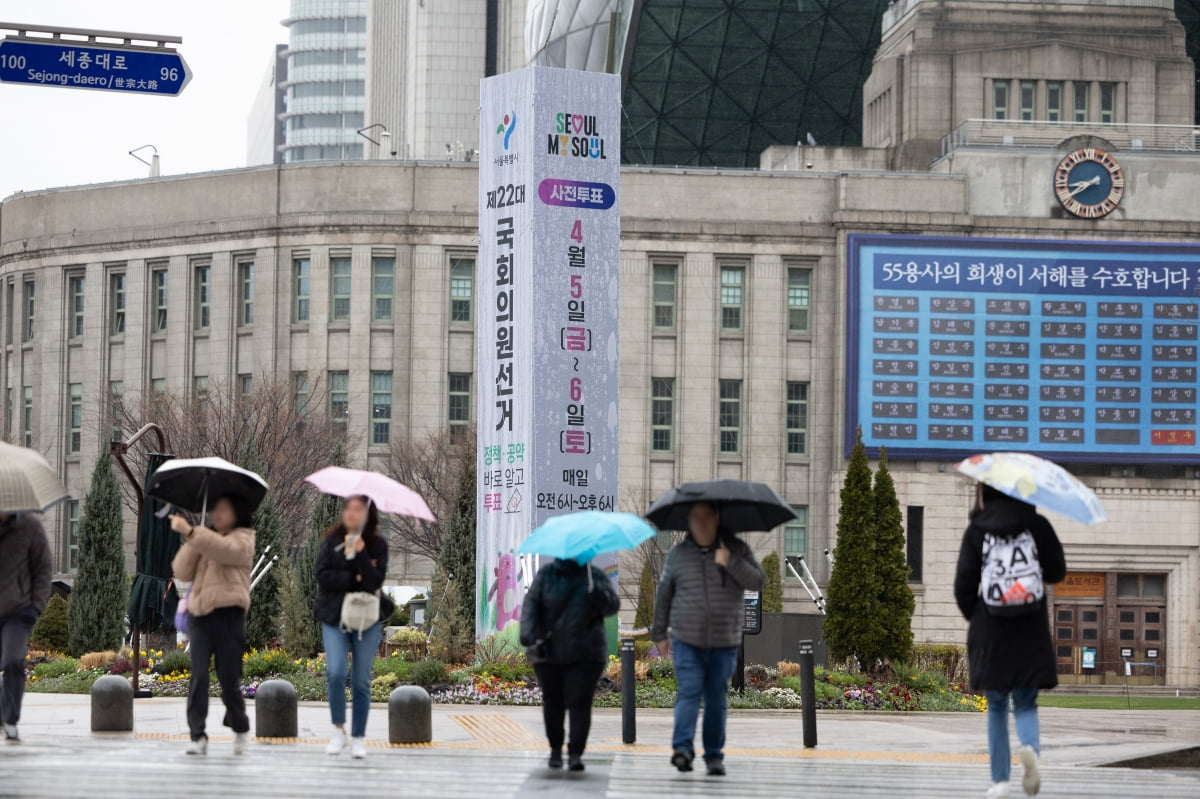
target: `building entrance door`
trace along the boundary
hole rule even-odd
[[[1103,625],[1104,608],[1102,604],[1056,604],[1053,613],[1054,644],[1055,648],[1057,669],[1060,674],[1091,673],[1102,673],[1104,669],[1105,653],[1102,645],[1101,632]],[[1096,649],[1096,669],[1076,673],[1076,660],[1077,648],[1090,647]]]

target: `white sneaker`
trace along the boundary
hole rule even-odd
[[[995,782],[989,789],[986,795],[988,799],[1007,799],[1010,795],[1010,787],[1008,782]]]
[[[335,728],[326,747],[325,751],[327,755],[335,756],[341,754],[345,748],[347,741],[345,733],[343,730]]]
[[[1022,788],[1027,795],[1032,796],[1038,794],[1041,784],[1038,757],[1034,749],[1030,746],[1021,746],[1018,751],[1018,757],[1023,769]]]
[[[206,736],[199,739],[191,741],[185,751],[189,755],[206,755],[208,740]]]
[[[233,742],[232,753],[236,756],[244,755],[247,749],[248,741],[248,733],[244,732],[235,733]]]
[[[16,724],[4,723],[3,725],[4,737],[7,742],[16,743],[20,742],[19,732]]]
[[[362,737],[355,737],[351,739],[350,748],[350,756],[355,759],[365,759],[367,756],[367,752],[365,744],[365,739]]]

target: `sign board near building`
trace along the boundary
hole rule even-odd
[[[128,94],[179,95],[191,78],[191,72],[180,53],[160,49],[88,44],[68,41],[39,41],[10,37],[0,42],[0,82],[120,92]]]
[[[1053,586],[1054,596],[1058,597],[1103,598],[1105,590],[1105,575],[1101,573],[1068,572],[1063,580]]]
[[[1193,463],[1197,455],[1197,404],[1200,382],[1200,246],[1083,242],[852,235],[849,239],[847,452],[859,424],[870,453],[886,445],[890,457],[955,458],[990,450],[1033,451],[1056,460],[1125,463],[1152,462]]]
[[[744,595],[744,606],[743,633],[749,635],[758,635],[762,630],[762,609],[760,592],[745,590]]]
[[[481,81],[479,203],[477,427],[478,431],[477,636],[503,632],[517,620],[524,591],[538,566],[537,560],[515,554],[532,529],[551,516],[581,510],[614,511],[617,497],[617,427],[618,377],[620,77],[609,74],[531,67]],[[615,578],[615,557],[602,563]]]

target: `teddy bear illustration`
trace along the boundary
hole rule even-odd
[[[493,569],[496,579],[487,596],[489,603],[495,596],[496,602],[496,631],[502,631],[512,621],[519,621],[520,607],[518,592],[518,585],[522,575],[517,558],[513,553],[509,552],[500,554],[497,567]]]

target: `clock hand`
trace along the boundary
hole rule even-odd
[[[1100,184],[1100,176],[1096,176],[1089,180],[1070,184],[1074,189],[1068,194],[1068,198],[1073,197],[1088,188]]]

